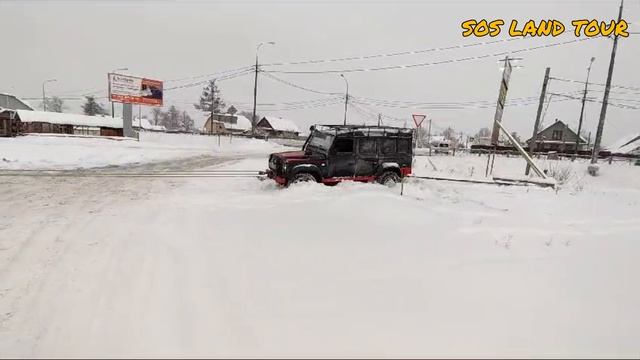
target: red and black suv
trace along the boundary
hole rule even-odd
[[[285,186],[291,183],[311,181],[332,185],[344,180],[363,181],[361,182],[377,181],[387,185],[391,185],[400,181],[402,177],[411,174],[413,129],[382,126],[315,125],[310,128],[311,132],[301,151],[291,151],[270,154],[267,175],[281,185]]]

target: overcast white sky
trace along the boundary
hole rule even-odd
[[[107,71],[126,66],[128,73],[166,81],[165,88],[192,83],[207,77],[174,82],[169,80],[219,72],[254,64],[256,44],[274,40],[277,45],[261,47],[260,63],[292,62],[310,59],[327,59],[446,47],[495,40],[490,38],[462,38],[460,22],[469,19],[559,19],[570,28],[571,19],[592,18],[608,21],[617,17],[619,1],[497,1],[287,1],[106,1],[28,1],[14,2],[0,0],[0,11],[3,21],[3,55],[0,70],[0,90],[28,98],[41,96],[42,80],[56,78],[58,82],[47,84],[48,95],[79,96],[90,91],[105,97],[107,86]],[[490,106],[479,109],[415,109],[359,104],[359,111],[385,114],[410,121],[410,113],[426,113],[438,130],[448,126],[469,134],[492,123],[500,76],[498,56],[478,60],[394,70],[345,73],[353,97],[420,102],[453,102],[488,101]],[[523,58],[512,76],[508,99],[539,96],[545,66],[551,67],[551,76],[584,81],[590,57],[596,56],[590,81],[605,83],[612,41],[603,37],[586,41],[513,54]],[[389,65],[406,65],[486,55],[572,40],[575,36],[568,34],[555,38],[522,39],[460,49],[439,50],[400,56],[300,65],[264,66],[265,71],[310,71],[371,68]],[[283,103],[332,98],[285,85],[260,74],[258,102],[272,105],[260,105],[257,112],[293,119],[302,129],[313,123],[341,123],[344,106],[337,100],[334,105],[317,107],[332,101],[318,100],[313,107],[291,110]],[[637,70],[640,57],[640,34],[620,40],[613,83],[640,88],[640,77]],[[604,135],[605,144],[629,133],[640,133],[640,110],[609,107]],[[345,84],[339,73],[305,74],[272,73],[277,77],[301,86],[322,91],[344,93]],[[220,82],[224,99],[239,108],[251,108],[254,77],[247,75]],[[534,100],[525,105],[507,106],[503,120],[508,129],[529,137],[538,102]],[[544,119],[546,125],[558,118],[577,128],[580,101],[551,102]],[[202,87],[195,86],[165,92],[165,101],[202,118],[191,106],[197,100]],[[640,107],[640,91],[615,88],[611,102]],[[624,16],[633,31],[640,31],[640,0],[626,0]],[[589,103],[586,110],[585,129],[594,133],[601,104]],[[551,81],[550,92],[581,91],[582,84]],[[350,107],[347,121],[355,123],[372,122],[371,118]],[[68,112],[79,112],[80,101],[67,101]],[[593,85],[591,95],[601,100],[603,87]],[[507,39],[505,31],[496,39]]]

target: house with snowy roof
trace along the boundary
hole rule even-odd
[[[256,128],[258,132],[264,134],[268,136],[288,138],[296,138],[300,135],[300,130],[296,124],[293,121],[279,117],[271,116],[265,116],[256,124]]]
[[[0,93],[0,108],[12,110],[34,110],[27,102],[11,94]]]
[[[38,111],[21,110],[15,110],[15,117],[19,123],[19,128],[21,133],[46,133],[107,136],[123,136],[123,121],[121,117],[99,116],[93,116],[78,114]]]
[[[162,132],[166,132],[167,130],[165,126],[159,125],[154,125],[146,118],[134,118],[132,121],[132,125],[133,129],[139,131]]]
[[[238,134],[250,132],[252,127],[249,119],[241,115],[233,114],[213,114],[213,121],[211,115],[208,116],[201,132],[205,134],[212,133],[216,134],[220,133],[227,134]]]
[[[545,128],[539,132],[536,137],[536,143],[533,151],[541,151],[545,152],[550,151],[566,152],[573,153],[576,149],[576,140],[578,140],[578,151],[586,150],[587,142],[582,136],[578,136],[569,126],[560,120],[556,119],[554,123]],[[527,148],[532,140],[533,139],[529,138],[526,142]]]

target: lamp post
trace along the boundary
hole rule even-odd
[[[590,63],[587,69],[587,74],[584,91],[583,96],[581,109],[579,121],[577,137],[576,136],[575,151],[575,156],[577,157],[581,130],[583,121],[584,111],[588,87],[589,78],[592,65],[595,60],[595,57],[591,57]]]
[[[347,125],[347,110],[349,95],[349,85],[347,80],[343,73],[339,75],[344,79],[346,86],[345,102],[344,109],[344,125]]]
[[[45,90],[45,84],[51,82],[55,82],[58,80],[56,79],[47,79],[49,80],[45,80],[42,84],[42,90],[43,106],[43,110],[46,111],[47,109]]]
[[[114,118],[114,111],[115,113],[114,107],[114,103],[109,97],[109,101],[111,102],[111,107],[112,107],[111,111],[112,115],[112,118]],[[126,71],[129,69],[125,67],[124,68],[120,68],[112,70],[111,73],[114,73],[118,71]],[[109,96],[112,94],[110,94],[111,92],[109,87],[109,89]],[[110,84],[109,82],[109,86],[110,88]]]
[[[256,118],[257,95],[257,83],[259,67],[258,58],[258,54],[261,47],[263,44],[275,45],[275,42],[269,41],[271,42],[262,42],[256,46],[255,68],[254,87],[253,107],[251,123],[252,125],[252,133],[255,134]]]

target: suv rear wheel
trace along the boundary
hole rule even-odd
[[[393,187],[394,186],[401,181],[400,177],[396,172],[392,171],[385,171],[378,177],[377,181],[381,184],[389,187]]]
[[[312,174],[308,173],[297,173],[293,178],[291,182],[291,183],[310,182],[317,182],[316,178]]]

